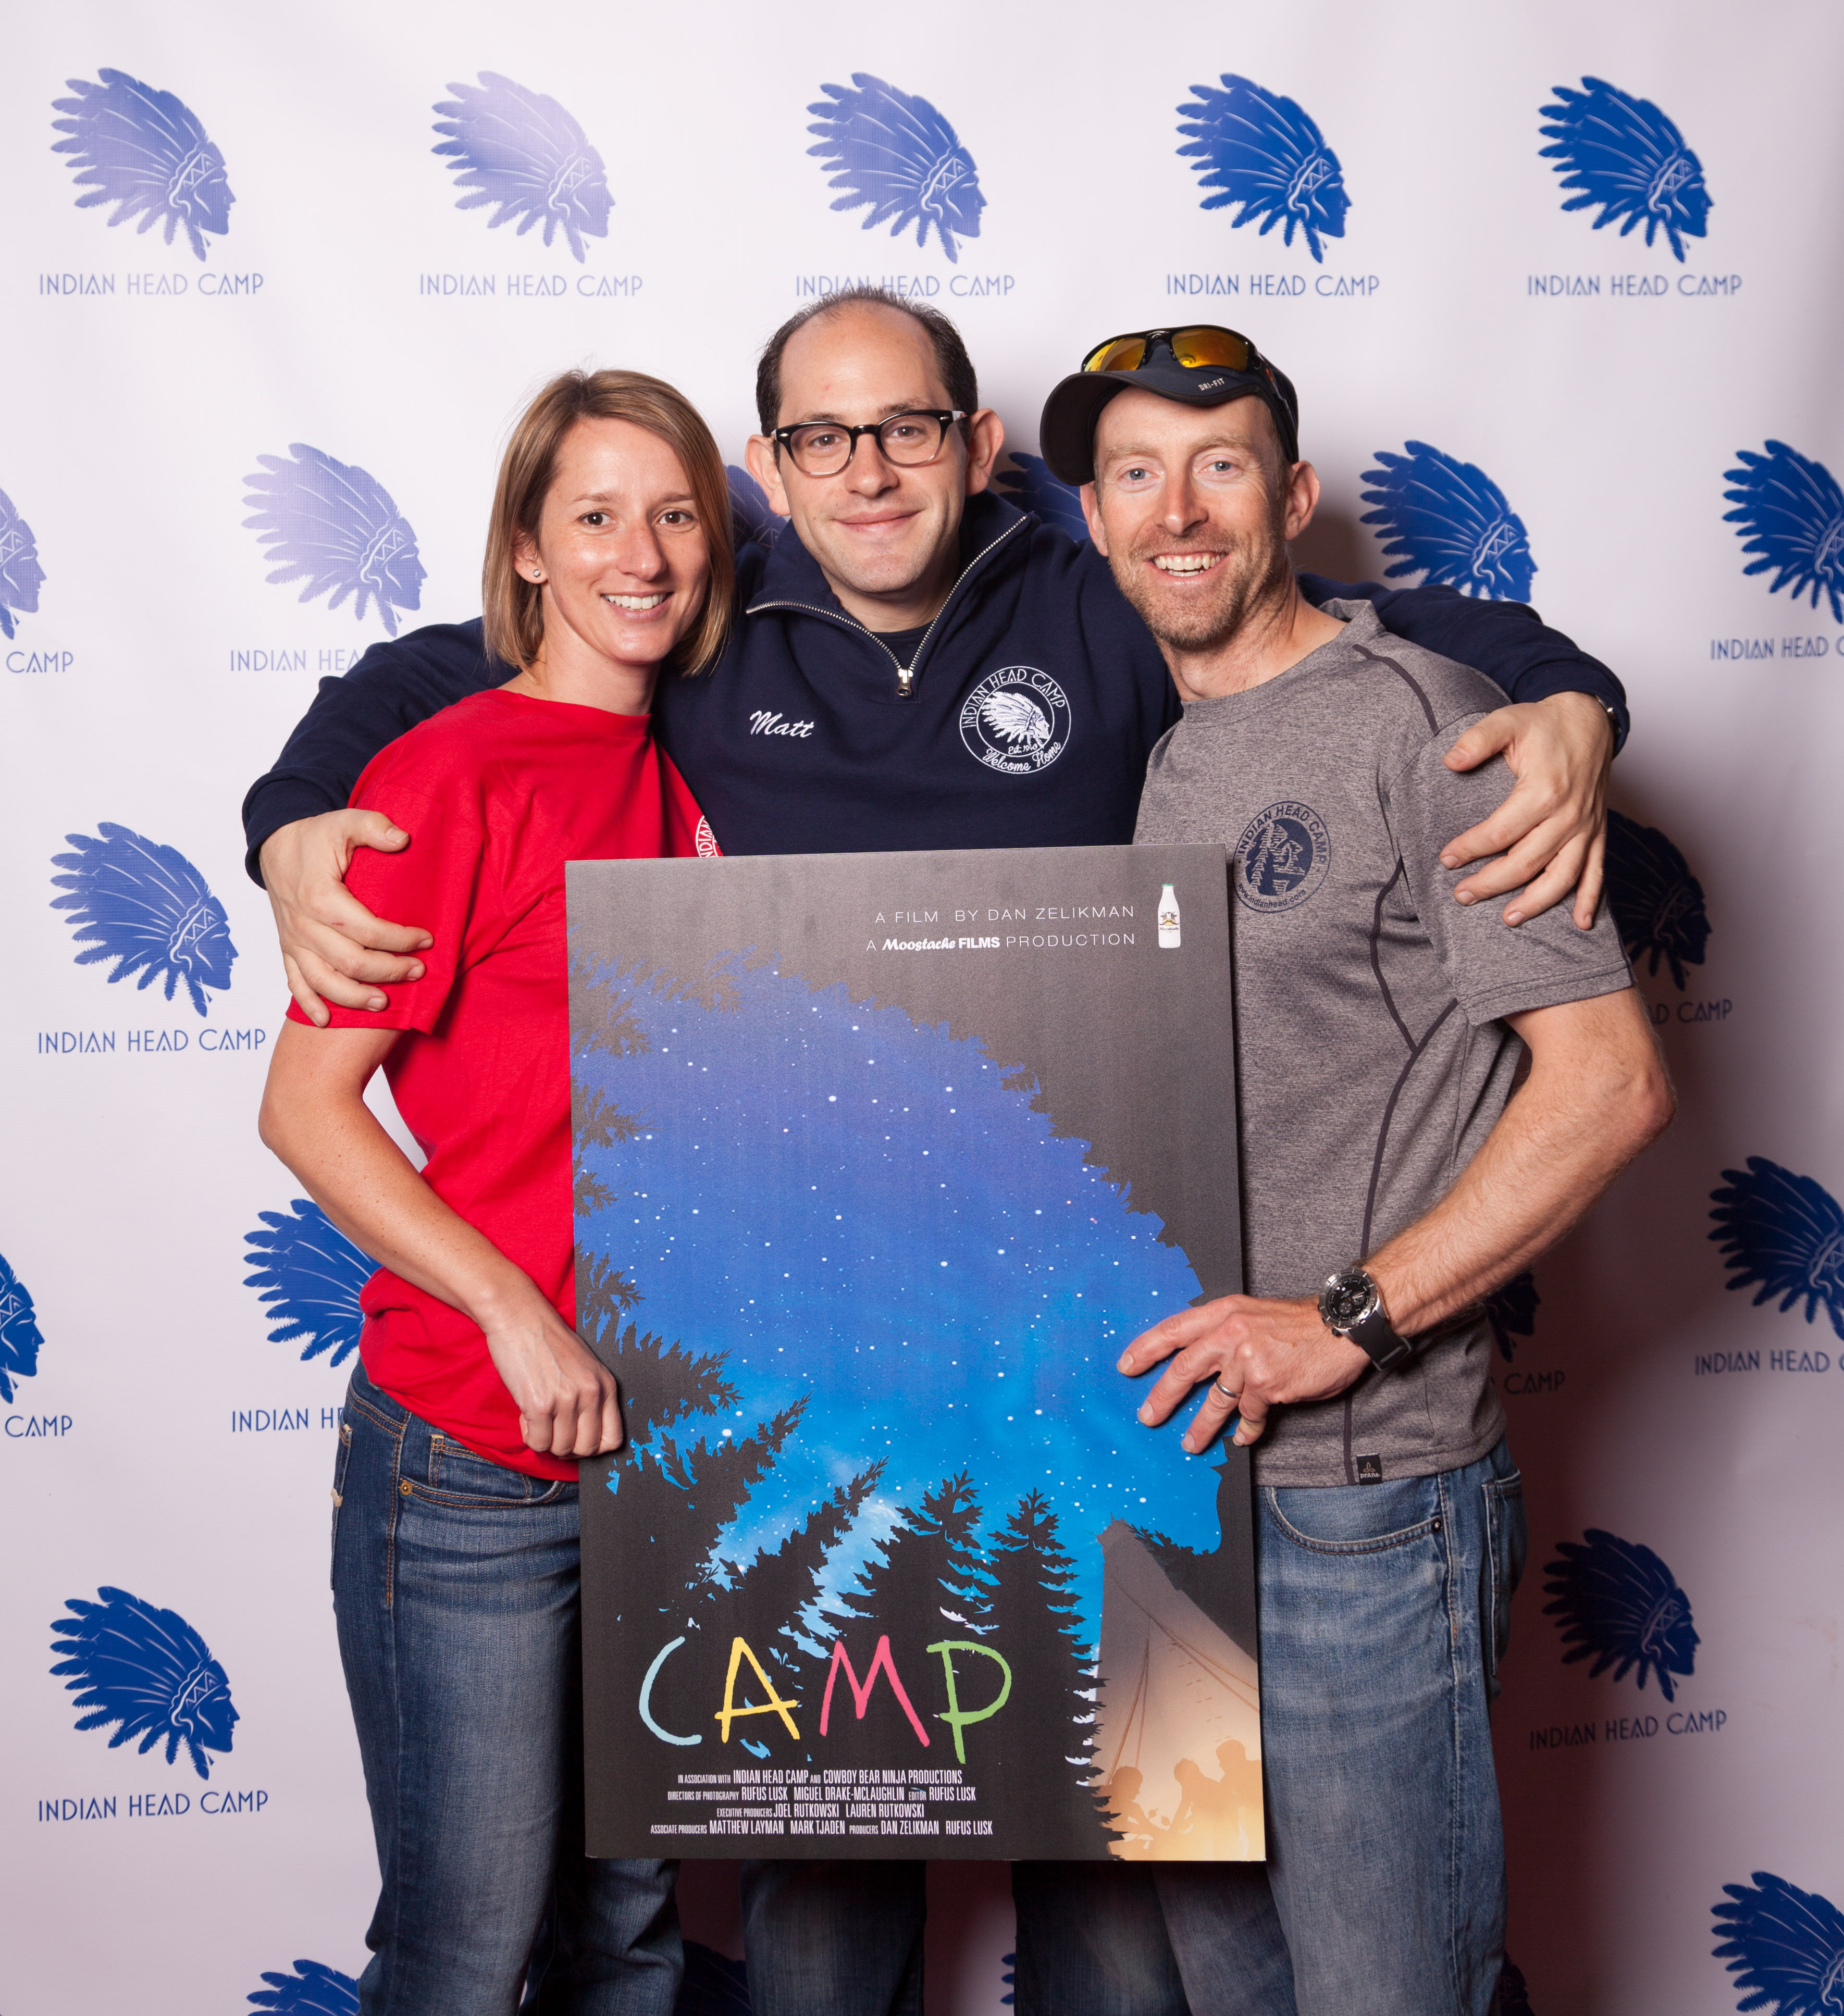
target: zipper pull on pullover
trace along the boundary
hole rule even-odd
[[[999,531],[963,568],[914,650],[909,667],[902,667],[881,636],[837,607],[829,608],[813,602],[791,598],[765,598],[749,603],[744,610],[745,617],[773,610],[788,610],[817,617],[866,639],[888,655],[896,671],[896,699],[906,702],[917,697],[917,669],[942,621],[969,581],[995,553],[1035,520],[1007,507]],[[796,542],[805,571],[817,575],[817,567]]]

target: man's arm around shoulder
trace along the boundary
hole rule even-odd
[[[422,965],[409,956],[430,943],[423,927],[380,920],[344,891],[344,876],[357,847],[398,851],[409,838],[382,811],[345,808],[356,780],[373,756],[414,726],[471,694],[502,683],[512,671],[485,655],[478,621],[458,625],[433,625],[370,647],[350,672],[323,679],[307,714],[293,732],[275,768],[252,787],[243,803],[247,872],[269,893],[290,989],[297,1003],[317,1025],[327,1019],[322,996],[346,1008],[376,1010],[386,1005],[379,985],[420,977]]]
[[[1582,930],[1591,928],[1602,890],[1606,788],[1610,764],[1628,729],[1625,691],[1612,671],[1523,604],[1464,596],[1440,585],[1393,589],[1375,582],[1342,585],[1309,573],[1298,577],[1302,593],[1316,606],[1333,599],[1369,600],[1387,629],[1426,649],[1486,674],[1512,702],[1489,713],[1455,742],[1446,760],[1455,771],[1471,770],[1503,752],[1518,784],[1490,819],[1453,837],[1442,851],[1446,866],[1488,862],[1456,887],[1453,898],[1464,905],[1519,891],[1503,920],[1514,927],[1543,913],[1574,888],[1573,918]]]
[[[346,674],[322,678],[308,710],[290,733],[274,767],[250,786],[243,805],[247,873],[261,884],[261,851],[270,835],[291,822],[345,808],[358,776],[378,751],[423,721],[466,697],[503,682],[512,672],[485,656],[478,621],[457,625],[430,625],[402,637],[373,643]]]
[[[1597,702],[1613,722],[1615,751],[1624,744],[1630,722],[1623,686],[1609,667],[1580,648],[1568,635],[1545,623],[1535,609],[1525,603],[1467,596],[1439,583],[1403,588],[1371,581],[1345,585],[1308,572],[1298,576],[1302,596],[1318,607],[1333,599],[1369,601],[1386,629],[1435,653],[1486,673],[1514,703],[1529,704],[1563,693],[1583,693]]]

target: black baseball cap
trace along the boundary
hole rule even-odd
[[[1093,432],[1101,410],[1121,390],[1135,388],[1190,405],[1208,407],[1254,395],[1268,406],[1279,432],[1283,454],[1290,463],[1298,460],[1298,399],[1291,381],[1262,356],[1252,341],[1234,330],[1215,325],[1193,325],[1136,332],[1109,339],[1090,349],[1079,372],[1061,380],[1046,399],[1039,430],[1041,452],[1054,476],[1075,486],[1093,480]]]

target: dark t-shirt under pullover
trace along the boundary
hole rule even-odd
[[[1631,977],[1605,906],[1592,931],[1579,931],[1565,904],[1512,931],[1502,923],[1503,901],[1460,906],[1439,855],[1447,841],[1495,810],[1513,781],[1502,760],[1457,775],[1442,760],[1457,736],[1504,697],[1489,679],[1384,632],[1368,603],[1331,601],[1324,610],[1346,623],[1338,637],[1277,678],[1245,692],[1190,704],[1151,754],[1135,838],[1143,844],[1211,843],[1235,850],[1233,946],[1246,1286],[1252,1295],[1287,1298],[1316,1293],[1327,1275],[1368,1255],[1437,1204],[1479,1149],[1508,1100],[1522,1046],[1502,1017],[1619,991]],[[1496,1445],[1505,1422],[1489,1374],[1490,1329],[1482,1314],[1443,1334],[1397,1370],[1367,1372],[1341,1397],[1276,1410],[1255,1453],[1259,1481],[1285,1486],[1356,1484],[1363,1478],[1426,1475],[1472,1463]]]

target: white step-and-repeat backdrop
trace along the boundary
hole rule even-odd
[[[1615,776],[1616,905],[1683,1099],[1679,1121],[1578,1236],[1500,1302],[1500,1380],[1529,1490],[1533,1550],[1496,1728],[1513,1867],[1511,1949],[1540,2016],[1821,2016],[1844,1993],[1839,1431],[1844,1420],[1844,1175],[1837,1040],[1844,560],[1839,213],[1844,15],[1810,4],[1154,9],[953,1],[929,9],[326,5],[299,13],[80,0],[16,20],[0,82],[6,406],[0,423],[0,1481],[8,1561],[0,1644],[5,2016],[349,2010],[376,1877],[326,1589],[327,1486],[362,1267],[256,1141],[253,1114],[283,996],[263,896],[243,876],[237,805],[315,689],[378,638],[475,612],[481,539],[502,430],[539,381],[576,362],[637,365],[685,387],[740,461],[757,345],[786,312],[849,279],[881,279],[955,315],[1017,451],[1013,487],[1045,502],[1033,427],[1043,391],[1099,336],[1181,317],[1244,327],[1293,373],[1327,502],[1306,561],[1529,599],[1620,671],[1637,723]],[[959,1870],[938,1880],[931,2008],[995,2011],[1010,1999],[1003,1872]],[[709,1870],[686,1885],[704,1997],[734,1996],[734,1889]]]

